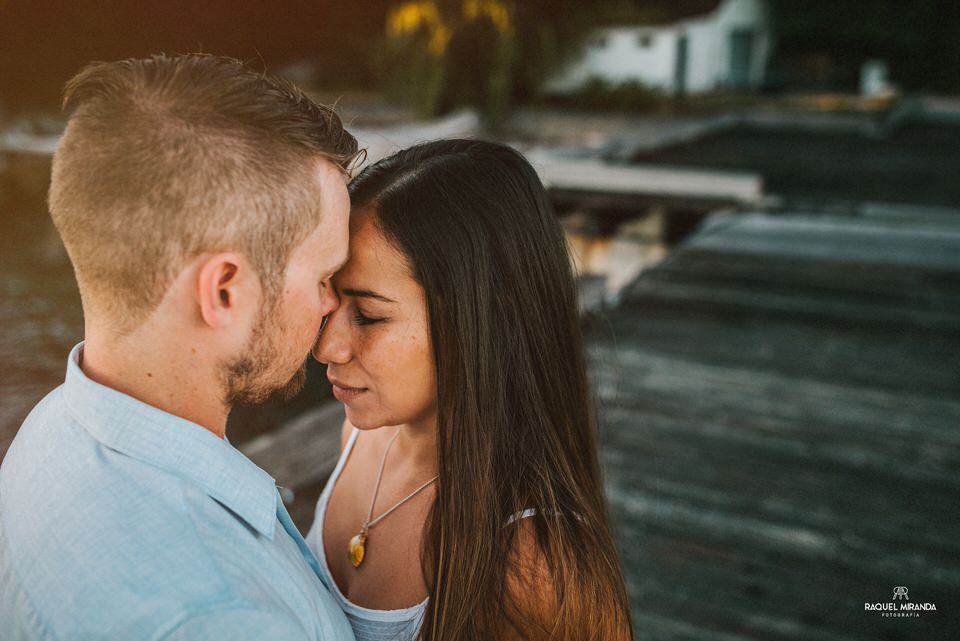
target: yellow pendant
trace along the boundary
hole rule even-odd
[[[367,538],[365,533],[360,533],[352,538],[349,543],[348,550],[348,557],[353,567],[358,568],[363,562],[365,554],[365,543]]]

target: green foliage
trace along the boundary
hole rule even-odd
[[[465,24],[453,34],[447,48],[445,59],[445,78],[439,103],[439,111],[448,111],[465,106],[475,106],[489,119],[495,121],[502,117],[510,103],[510,85],[513,69],[514,38],[500,33],[490,19],[481,18]]]
[[[517,0],[515,7],[515,34],[516,62],[513,69],[511,96],[514,100],[523,101],[536,97],[545,78],[573,56],[577,55],[586,36],[600,21],[602,10],[609,5],[618,4],[620,0]]]
[[[912,0],[908,2],[896,0],[809,0],[802,2],[792,0],[769,0],[778,41],[777,55],[781,60],[804,54],[826,54],[851,77],[855,78],[860,64],[867,59],[880,58],[889,62],[894,80],[906,88],[960,91],[960,4],[952,0]]]
[[[462,106],[474,106],[494,122],[503,115],[513,102],[533,99],[538,96],[543,80],[570,56],[578,52],[583,38],[598,21],[604,7],[623,3],[619,0],[422,0],[395,4],[387,22],[389,44],[384,62],[385,75],[393,96],[416,106],[422,116],[434,116]],[[415,32],[408,25],[423,21],[423,28]],[[509,18],[504,22],[501,7]],[[476,6],[485,7],[477,15]]]
[[[575,92],[561,95],[550,96],[549,100],[552,104],[577,109],[595,111],[649,111],[663,108],[669,104],[669,99],[661,92],[638,81],[630,81],[618,84],[613,84],[601,78],[593,77]]]
[[[425,29],[414,35],[404,38],[387,38],[384,51],[386,55],[381,61],[383,65],[385,85],[388,93],[392,98],[404,104],[413,106],[418,114],[424,117],[431,117],[440,111],[441,98],[444,91],[445,61],[431,52],[429,46],[430,36]]]
[[[664,7],[660,4],[651,5],[633,0],[607,0],[595,8],[593,24],[606,25],[641,24],[661,20]]]
[[[494,120],[502,116],[510,102],[515,37],[509,5],[499,0],[466,0],[458,5],[458,12],[450,2],[415,0],[398,6],[387,19],[389,56],[386,60],[386,74],[392,95],[414,106],[422,116],[432,116],[464,106],[475,106],[487,117]]]

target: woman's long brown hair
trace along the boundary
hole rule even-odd
[[[536,172],[519,153],[505,146],[480,141],[456,140],[422,144],[400,152],[366,169],[349,185],[354,208],[372,207],[383,236],[403,252],[426,295],[438,382],[438,491],[425,534],[423,561],[430,599],[420,637],[426,641],[488,641],[506,636],[530,639],[597,640],[632,639],[628,601],[606,510],[597,453],[596,428],[586,374],[574,278],[564,236]],[[523,573],[516,573],[518,528],[511,518],[532,507],[535,539],[547,569],[539,578],[527,575],[528,582],[547,580],[553,586],[529,585],[533,602],[539,601],[535,591],[551,597],[542,617],[531,615],[507,588],[508,583],[523,590]]]

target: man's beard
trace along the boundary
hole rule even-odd
[[[269,378],[284,352],[280,347],[284,340],[283,332],[277,327],[272,319],[280,305],[265,306],[257,320],[250,339],[241,356],[226,364],[224,370],[224,399],[228,407],[239,406],[252,407],[275,401],[282,402],[290,400],[303,389],[306,379],[307,354],[300,366],[287,381],[279,384]]]

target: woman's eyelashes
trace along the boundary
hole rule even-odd
[[[356,309],[354,313],[354,321],[359,325],[371,325],[384,322],[389,319],[385,317],[377,317],[365,315],[360,309]]]

